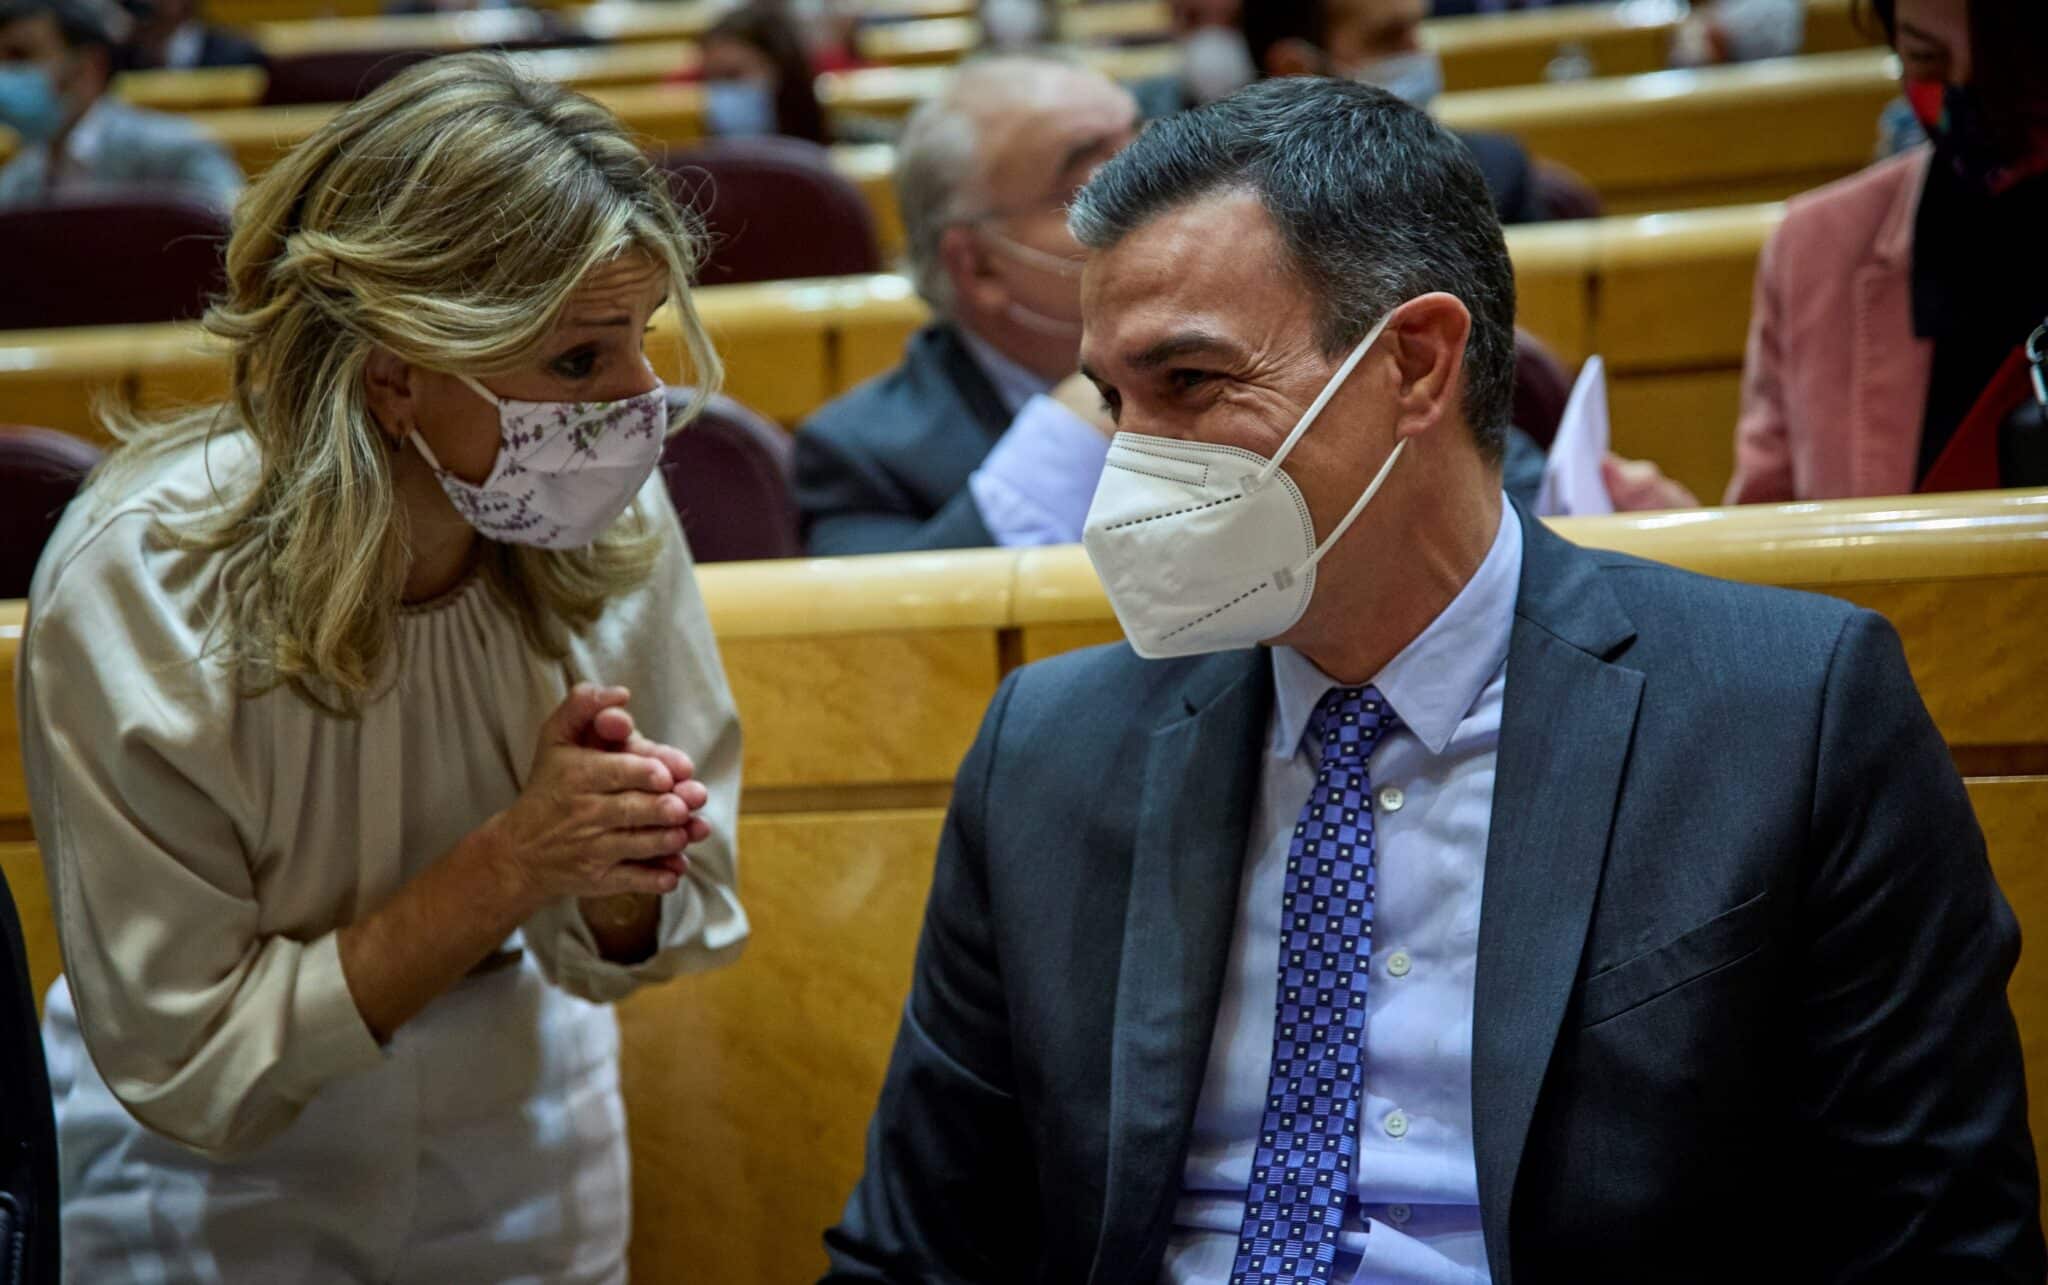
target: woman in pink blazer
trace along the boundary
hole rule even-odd
[[[1987,0],[1878,0],[1873,6],[1901,55],[1908,96],[1934,142],[1794,200],[1759,264],[1729,503],[1877,496],[1967,485],[2042,485],[2042,459],[2018,430],[2041,435],[2018,350],[2048,317],[2048,75],[2048,4]],[[1979,467],[1958,469],[1955,461],[1980,437]]]

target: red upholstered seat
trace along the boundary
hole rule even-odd
[[[697,562],[719,562],[792,557],[802,553],[797,513],[790,482],[793,447],[787,432],[731,399],[719,395],[691,425],[668,441],[660,465]],[[678,411],[688,399],[687,390],[671,390],[671,406]]]
[[[1547,450],[1554,439],[1571,392],[1574,376],[1543,343],[1519,327],[1516,331],[1516,367],[1512,422]]]
[[[693,206],[704,218],[712,239],[709,258],[700,275],[703,284],[710,285],[875,272],[881,265],[872,215],[858,188],[832,168],[826,148],[786,136],[718,140],[670,154],[664,162],[678,200]]]
[[[209,296],[224,288],[222,254],[229,228],[225,215],[200,202],[158,195],[112,193],[69,197],[43,203],[0,210],[0,246],[11,263],[36,265],[33,271],[8,273],[7,287],[0,290],[0,329],[151,323],[198,318]]]
[[[101,458],[101,451],[78,438],[48,429],[0,426],[0,599],[25,599],[38,558],[63,512],[84,479]]]

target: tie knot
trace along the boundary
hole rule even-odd
[[[1379,740],[1399,724],[1398,716],[1375,687],[1333,688],[1321,698],[1311,716],[1306,732],[1320,744],[1324,762],[1364,763]]]

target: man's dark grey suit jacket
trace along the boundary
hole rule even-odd
[[[1885,620],[1831,599],[1731,584],[1568,544],[1525,516],[1525,562],[1511,644],[1478,950],[1472,1088],[1479,1199],[1496,1282],[1858,1281],[1922,1285],[2043,1281],[2044,1259],[2020,1052],[2004,990],[2019,949],[2015,920],[1992,878],[1968,799]],[[1272,690],[1264,651],[1146,663],[1120,645],[1033,664],[1004,683],[959,774],[898,1041],[869,1137],[866,1172],[828,1243],[834,1280],[1151,1285],[1168,1236],[1224,977]]]

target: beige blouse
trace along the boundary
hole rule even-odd
[[[393,684],[354,720],[323,715],[287,688],[243,696],[208,647],[222,605],[221,556],[178,550],[161,538],[159,522],[207,508],[249,476],[254,448],[239,434],[175,456],[133,493],[110,500],[90,492],[69,510],[38,567],[21,658],[19,704],[32,812],[57,906],[66,972],[90,1054],[113,1092],[144,1125],[210,1155],[241,1152],[282,1130],[325,1082],[378,1065],[382,1053],[352,1001],[337,956],[337,929],[367,912],[517,796],[529,772],[539,726],[577,680],[628,685],[642,730],[691,754],[708,789],[712,839],[692,849],[690,876],[663,902],[658,953],[632,968],[604,962],[573,901],[556,904],[523,926],[524,944],[551,982],[596,1002],[734,957],[749,928],[736,893],[735,831],[741,747],[738,723],[679,524],[658,472],[638,498],[663,528],[667,552],[649,583],[616,600],[559,663],[535,656],[487,581],[476,579],[402,617]]]

